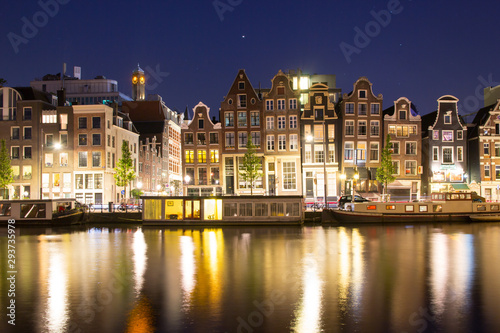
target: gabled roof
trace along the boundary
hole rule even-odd
[[[487,121],[488,120],[490,115],[489,112],[494,109],[497,103],[490,105],[482,108],[478,110],[476,114],[472,123],[472,125],[473,125],[469,131],[468,136],[470,138],[474,138],[479,136],[479,126],[484,126]]]
[[[165,124],[163,121],[142,121],[140,122],[134,122],[134,125],[137,130],[140,134],[152,134],[163,133]]]
[[[136,122],[141,121],[164,121],[167,117],[163,109],[160,101],[123,101],[122,104],[122,112],[128,113],[132,121]]]

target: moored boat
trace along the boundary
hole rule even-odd
[[[15,220],[16,225],[22,226],[27,225],[68,225],[82,222],[85,213],[83,209],[79,208],[75,199],[64,199],[23,200],[0,200],[0,223],[8,223],[8,221]]]
[[[399,222],[403,223],[414,222],[463,222],[486,221],[500,221],[500,203],[491,203],[473,202],[471,193],[432,193],[432,201],[428,202],[405,202],[401,203],[389,202],[380,202],[346,203],[345,210],[329,209],[324,211],[322,217],[322,222],[331,223],[374,223]]]

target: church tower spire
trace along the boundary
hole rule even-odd
[[[132,96],[133,100],[137,101],[140,100],[145,100],[145,78],[144,71],[140,68],[139,64],[138,64],[136,69],[133,71],[132,76]]]

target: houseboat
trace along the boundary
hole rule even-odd
[[[430,202],[379,202],[345,203],[345,210],[333,209],[328,209],[323,211],[322,218],[322,222],[331,223],[362,223],[399,222],[403,223],[414,222],[462,222],[485,221],[500,221],[500,203],[494,203],[474,202],[471,193],[432,193]]]
[[[201,225],[205,226],[216,225],[253,225],[266,224],[293,225],[302,224],[304,217],[304,202],[302,196],[255,196],[213,196],[207,197],[179,196],[175,197],[163,196],[143,196],[143,210],[142,215],[143,225]]]
[[[0,223],[7,224],[9,220],[15,220],[17,225],[21,226],[28,225],[66,225],[78,223],[82,221],[84,217],[84,210],[79,208],[75,199],[46,199],[42,200],[0,200]]]

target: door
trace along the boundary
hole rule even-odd
[[[200,219],[201,217],[201,204],[200,200],[194,200],[186,199],[184,203],[185,207],[185,218],[188,219]]]
[[[226,176],[226,194],[234,194],[234,176]]]
[[[276,195],[275,177],[275,175],[268,175],[269,193],[269,195]]]

